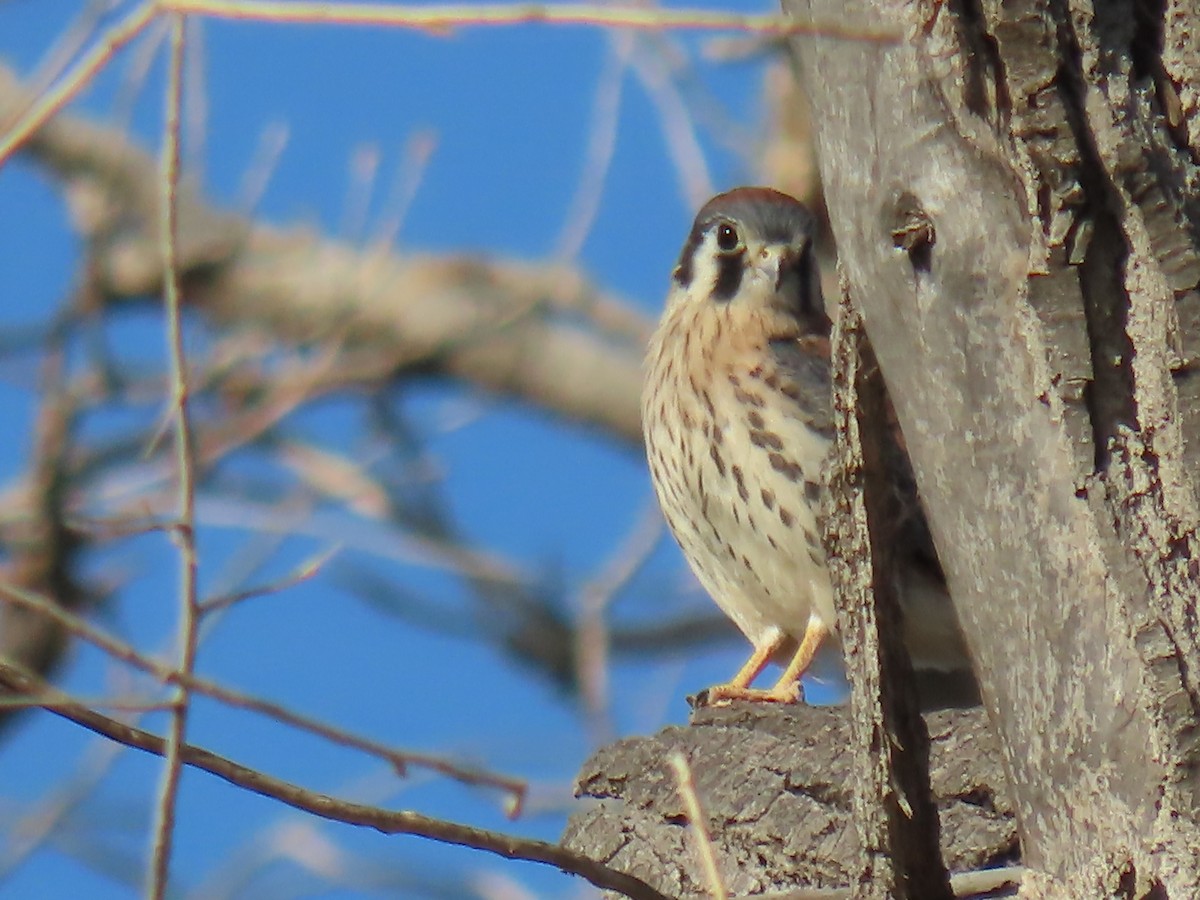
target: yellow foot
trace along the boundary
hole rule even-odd
[[[787,684],[779,683],[769,689],[758,689],[740,686],[733,683],[722,684],[709,688],[690,698],[689,703],[695,709],[726,704],[738,700],[765,703],[794,703],[803,701],[803,691],[799,681],[793,681]]]

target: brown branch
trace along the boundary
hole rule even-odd
[[[76,578],[73,570],[81,543],[64,523],[72,492],[74,437],[77,408],[63,387],[64,363],[62,352],[52,344],[43,369],[44,394],[31,453],[31,470],[21,482],[23,489],[11,495],[5,519],[0,525],[0,543],[8,558],[0,572],[0,580],[45,597],[48,608],[69,610],[77,609],[89,601],[89,592]],[[60,621],[43,610],[0,602],[0,657],[43,675],[53,672],[68,644],[69,634]],[[18,707],[0,708],[0,727],[12,719]]]
[[[190,744],[183,744],[177,749],[183,764],[206,771],[236,786],[270,798],[322,818],[374,829],[385,834],[407,834],[493,853],[507,858],[542,863],[581,877],[600,888],[617,891],[634,900],[669,900],[639,879],[610,868],[579,853],[546,842],[528,839],[436,818],[409,811],[394,811],[350,802],[299,787]],[[72,701],[69,696],[17,667],[0,660],[0,685],[14,692],[50,697],[55,705],[51,712],[118,743],[162,757],[167,749],[163,738],[106,716]]]
[[[171,532],[179,554],[178,672],[183,675],[193,675],[198,646],[198,629],[200,617],[195,517],[196,464],[189,410],[191,399],[186,366],[177,263],[178,216],[176,199],[180,170],[180,122],[182,101],[185,36],[183,17],[173,16],[170,22],[166,114],[160,168],[160,244],[165,267],[163,298],[166,312],[170,367],[171,398],[169,416],[173,426],[178,487],[178,517]],[[145,893],[153,900],[163,900],[166,894],[175,832],[178,792],[182,768],[180,748],[184,745],[191,708],[191,693],[185,682],[177,682],[165,747],[163,770],[155,808],[151,857]]]
[[[510,794],[509,810],[519,810],[527,787],[522,780],[456,764],[431,754],[399,751],[291,710],[284,706],[224,686],[204,677],[180,671],[146,656],[127,643],[33,592],[0,581],[0,595],[11,607],[41,614],[59,626],[62,633],[82,638],[112,656],[168,684],[180,686],[236,708],[243,709],[324,738],[334,744],[351,748],[383,760],[402,775],[409,766],[428,768],[468,785],[502,789]]]
[[[831,17],[823,22],[803,21],[775,15],[743,15],[710,10],[621,7],[581,4],[497,4],[482,6],[478,4],[412,6],[366,2],[335,4],[269,0],[159,0],[160,8],[201,16],[291,24],[358,25],[405,27],[442,34],[465,27],[518,25],[527,24],[576,25],[657,31],[670,29],[716,31],[735,31],[767,35],[806,34],[887,45],[900,39],[896,31],[846,23],[842,17]]]
[[[939,817],[930,786],[928,732],[919,712],[919,700],[913,670],[904,645],[892,550],[898,538],[899,501],[891,489],[882,451],[887,439],[886,392],[857,308],[844,277],[833,339],[834,406],[837,431],[836,454],[830,466],[830,498],[825,543],[837,592],[839,622],[851,688],[852,733],[854,746],[854,818],[863,852],[859,860],[862,888],[859,899],[892,897],[930,900],[952,896],[948,875],[939,850]]]
[[[689,846],[683,823],[689,819],[667,761],[676,753],[684,754],[693,770],[717,864],[731,894],[786,900],[845,900],[880,895],[868,888],[887,886],[880,868],[864,877],[860,862],[863,851],[853,821],[860,771],[848,708],[739,703],[695,711],[689,726],[669,725],[653,736],[628,738],[598,750],[577,775],[576,794],[595,802],[574,812],[561,840],[569,847],[641,874],[661,890],[688,897],[708,897],[712,881]],[[946,827],[941,836],[941,857],[958,874],[949,880],[957,898],[994,891],[1017,879],[1012,868],[998,876],[990,870],[1021,860],[1001,752],[982,708],[930,712],[932,789]]]
[[[573,266],[399,254],[382,245],[365,249],[300,230],[282,230],[211,208],[185,180],[179,191],[179,263],[184,302],[220,327],[252,328],[297,345],[323,339],[372,352],[375,364],[359,371],[360,384],[389,383],[399,372],[420,372],[460,379],[503,395],[519,398],[632,443],[640,440],[638,405],[642,348],[649,331],[649,321],[621,300],[602,292]],[[119,131],[62,114],[32,136],[22,150],[63,184],[78,229],[89,242],[97,292],[107,303],[144,302],[161,291],[163,273],[156,227],[158,216],[155,169],[149,156]],[[30,97],[12,71],[0,64],[0,119],[29,105]]]

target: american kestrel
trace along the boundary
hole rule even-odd
[[[817,521],[822,491],[822,475],[833,441],[829,319],[825,310],[813,245],[814,220],[803,205],[788,195],[763,187],[743,187],[715,196],[699,210],[674,270],[666,309],[649,347],[642,401],[643,430],[653,484],[667,522],[701,584],[752,643],[754,653],[730,681],[707,691],[706,703],[739,698],[786,702],[800,698],[799,680],[837,624],[832,587]],[[969,669],[960,633],[919,509],[909,530],[920,532],[904,551],[914,558],[902,562],[900,594],[905,614],[905,637],[917,667]],[[772,688],[752,689],[751,683],[771,660],[786,661],[785,671]],[[910,484],[897,488],[916,496]]]

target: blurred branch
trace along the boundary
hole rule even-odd
[[[583,248],[598,213],[616,148],[622,109],[623,91],[626,73],[635,45],[635,36],[627,32],[617,32],[610,36],[602,71],[598,77],[591,108],[587,147],[581,169],[581,178],[575,190],[562,230],[557,239],[556,258],[566,261],[576,258]]]
[[[682,615],[648,624],[610,628],[609,637],[614,654],[632,655],[694,648],[703,644],[713,644],[730,640],[741,635],[725,616],[718,612],[710,611],[706,605],[703,612]]]
[[[609,704],[610,626],[608,610],[616,597],[642,568],[663,536],[663,519],[656,505],[650,505],[644,510],[612,556],[579,591],[577,604],[578,612],[574,638],[574,656],[581,695],[596,737],[610,738]]]
[[[190,374],[195,390],[211,391],[223,405],[215,418],[198,414],[194,429],[201,478],[236,448],[263,445],[274,459],[303,463],[302,478],[312,477],[319,450],[279,454],[280,426],[294,411],[320,397],[353,391],[377,392],[413,375],[446,376],[530,402],[630,443],[639,441],[640,361],[650,322],[633,308],[597,290],[575,266],[487,261],[466,256],[402,256],[381,243],[365,249],[306,232],[278,230],[210,207],[185,178],[175,192],[178,215],[176,250],[181,301],[222,332],[224,345],[248,348],[244,357],[218,361],[209,384]],[[161,201],[151,158],[118,130],[62,114],[33,135],[23,149],[61,183],[74,225],[88,246],[85,294],[92,312],[152,302],[164,281],[158,226]],[[536,585],[500,583],[482,554],[472,553],[446,515],[416,517],[390,495],[390,504],[366,517],[393,524],[407,535],[397,548],[418,542],[424,556],[445,562],[465,579],[479,599],[505,650],[566,686],[576,675],[570,652],[570,625]],[[106,454],[88,453],[88,471],[99,475],[136,460],[137,474],[161,481],[169,471],[165,457],[150,466],[137,448],[145,439],[138,433],[119,440]],[[0,119],[35,102],[11,72],[0,66]],[[263,366],[263,336],[297,355],[292,366]],[[147,500],[141,491],[131,499],[142,510]],[[355,512],[354,498],[334,497]],[[285,448],[303,446],[285,438]]]
[[[894,43],[900,36],[893,30],[857,26],[839,21],[801,21],[773,14],[739,14],[710,10],[625,7],[579,4],[447,5],[401,6],[379,3],[343,3],[332,6],[328,3],[268,0],[158,0],[159,8],[218,18],[243,19],[281,23],[364,25],[407,27],[443,34],[459,28],[474,26],[499,26],[541,23],[556,25],[585,25],[658,31],[672,29],[731,31],[776,35],[804,34],[872,43]]]
[[[469,868],[459,868],[407,866],[395,853],[379,856],[351,850],[325,822],[290,809],[222,859],[219,865],[180,896],[180,900],[237,900],[248,896],[276,900],[308,897],[325,885],[336,892],[365,897],[409,896],[432,900],[489,900],[489,896],[476,889],[477,875]],[[264,882],[278,874],[281,864],[294,874],[290,880],[276,879],[270,890]]]
[[[88,593],[77,581],[72,573],[81,543],[65,523],[71,495],[72,443],[78,411],[62,385],[62,353],[52,342],[43,369],[44,396],[29,457],[33,467],[19,487],[5,498],[6,515],[0,523],[0,545],[7,557],[0,571],[0,582],[47,597],[46,605],[66,610],[77,609],[88,600]],[[45,675],[54,669],[68,644],[68,634],[60,621],[40,610],[0,602],[0,658]],[[18,707],[0,707],[0,727],[10,722]]]
[[[222,327],[254,328],[284,342],[332,341],[361,356],[356,375],[359,386],[386,383],[404,371],[448,376],[527,401],[630,442],[641,440],[637,404],[642,349],[650,327],[645,317],[599,290],[574,266],[488,261],[466,256],[400,255],[381,245],[365,249],[300,230],[284,231],[210,207],[186,179],[179,189],[179,264],[183,302]],[[60,116],[33,135],[23,149],[62,183],[78,230],[88,241],[99,295],[106,303],[143,302],[160,293],[163,280],[162,258],[157,238],[158,204],[154,166],[146,153],[120,132],[71,116]],[[0,121],[30,103],[29,95],[11,71],[0,64]]]
[[[254,598],[281,593],[316,576],[324,567],[341,549],[340,544],[326,548],[305,560],[284,577],[267,584],[257,585],[246,589],[205,598],[200,604],[200,612],[206,615],[226,610],[232,606]]]
[[[152,4],[144,4],[137,7],[117,24],[109,28],[69,69],[65,69],[65,60],[60,64],[66,71],[44,90],[28,92],[19,104],[8,110],[0,103],[0,121],[6,124],[0,132],[0,166],[4,163],[39,127],[64,108],[112,58],[113,54],[138,36],[155,17],[156,12]]]
[[[491,852],[509,859],[515,858],[554,866],[565,872],[578,875],[599,888],[615,890],[635,900],[669,900],[665,896],[634,877],[621,873],[578,853],[556,845],[438,819],[407,811],[392,811],[341,800],[272,777],[195,746],[184,744],[177,749],[184,764],[209,772],[235,785],[323,818],[372,828],[385,834],[406,834]],[[0,685],[14,692],[51,696],[55,702],[53,713],[121,744],[161,756],[166,752],[166,742],[156,735],[126,724],[70,701],[69,696],[14,666],[0,660]]]
[[[204,677],[179,670],[145,655],[129,644],[81,618],[55,605],[49,599],[0,582],[0,594],[11,608],[40,612],[57,624],[61,630],[87,641],[117,659],[169,685],[178,685],[233,707],[257,713],[275,721],[321,737],[335,744],[357,750],[387,762],[401,778],[409,766],[431,769],[465,784],[501,789],[510,795],[509,815],[518,815],[526,784],[521,780],[457,764],[436,755],[399,751],[291,710],[281,705],[229,688]],[[63,695],[50,693],[52,699]],[[51,703],[38,703],[48,708]]]
[[[674,751],[668,755],[667,764],[673,771],[677,784],[677,791],[683,807],[685,821],[689,824],[699,868],[703,874],[703,881],[707,894],[715,900],[728,900],[729,894],[716,859],[716,852],[712,842],[705,814],[697,792],[695,779],[687,758],[682,752]]]
[[[191,423],[189,417],[190,396],[181,315],[177,247],[178,223],[176,196],[181,164],[180,135],[185,37],[183,17],[170,17],[170,30],[165,125],[159,170],[161,254],[165,264],[163,298],[166,311],[166,334],[169,351],[171,392],[168,416],[174,436],[175,474],[178,484],[178,514],[171,533],[178,550],[179,582],[178,662],[175,672],[190,677],[195,669],[200,618],[195,503],[197,473]],[[174,840],[178,790],[182,768],[180,750],[185,743],[192,696],[185,678],[174,682],[172,711],[163,753],[164,761],[155,813],[152,848],[146,891],[151,900],[162,900],[166,896]]]
[[[320,397],[357,390],[377,393],[414,374],[444,375],[525,400],[630,443],[639,441],[640,358],[650,323],[640,312],[596,289],[575,266],[487,261],[465,256],[430,257],[397,254],[382,244],[363,249],[307,232],[283,231],[210,207],[185,178],[178,187],[178,262],[182,301],[220,330],[233,359],[218,356],[206,388],[222,403],[218,416],[196,416],[197,461],[204,475],[236,448],[264,445],[274,460],[306,461],[301,478],[311,477],[315,455],[279,454],[280,427],[287,416]],[[160,200],[151,159],[119,130],[63,114],[34,134],[24,150],[61,182],[76,227],[88,245],[87,299],[97,311],[150,302],[162,288],[163,274],[157,232]],[[472,552],[444,511],[408,511],[405,498],[386,492],[384,508],[366,516],[405,534],[393,545],[447,548],[432,555],[460,573],[480,601],[482,633],[518,659],[567,689],[576,687],[575,625],[551,590],[495,570],[481,553]],[[614,652],[655,652],[731,634],[721,619],[673,622],[611,633]],[[137,473],[166,477],[167,460],[150,467],[135,449],[144,438],[134,434],[100,455],[89,452],[89,471],[98,473],[137,458]],[[28,106],[31,98],[11,72],[0,66],[0,115]],[[263,366],[262,335],[295,353],[294,362]],[[359,513],[353,498],[332,498]],[[141,492],[131,498],[139,510],[147,507]],[[120,525],[138,510],[125,509],[116,525]],[[284,435],[284,447],[303,447]]]
[[[77,769],[67,780],[45,796],[34,806],[21,814],[8,830],[8,840],[4,849],[0,854],[0,883],[8,878],[77,813],[83,802],[92,795],[127,749],[124,745],[97,738],[87,749]],[[38,700],[53,704],[60,700],[45,695],[9,693],[6,689],[3,696],[29,701],[31,705],[42,705]]]

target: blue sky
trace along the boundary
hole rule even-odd
[[[596,82],[614,46],[609,33],[586,27],[478,28],[442,38],[383,29],[205,22],[202,31],[204,120],[204,146],[187,148],[212,202],[234,207],[265,132],[285,127],[288,140],[255,214],[262,220],[356,240],[372,235],[413,136],[432,134],[435,146],[397,239],[399,249],[542,260],[554,253],[584,166]],[[567,699],[484,644],[415,627],[320,579],[244,604],[223,618],[201,646],[200,670],[208,676],[402,748],[446,753],[533,780],[535,801],[551,801],[549,811],[506,824],[493,797],[427,775],[397,782],[375,761],[209,702],[198,703],[190,740],[314,789],[554,840],[564,824],[566,787],[591,748],[581,714]],[[641,518],[652,496],[639,452],[459,385],[435,384],[407,390],[397,402],[444,478],[442,496],[466,536],[530,572],[551,573],[569,597],[595,573]],[[546,870],[405,837],[388,838],[310,820],[195,771],[184,777],[174,871],[179,897],[212,892],[240,857],[283,828],[306,829],[309,864],[323,845],[351,854],[358,872],[370,872],[369,861],[406,868],[418,880],[380,892],[394,896],[435,896],[419,878],[473,875],[514,879],[534,896],[583,896],[581,883]],[[600,284],[653,316],[692,213],[653,102],[635,78],[626,74],[615,154],[597,217],[578,262]],[[140,881],[160,761],[126,751],[57,832],[0,883],[0,898],[127,897]],[[0,173],[0,324],[43,322],[70,287],[80,255],[60,195],[19,158]],[[168,649],[175,624],[175,556],[161,535],[124,542],[90,561],[98,573],[118,573],[125,586],[96,619],[143,650]],[[103,745],[76,726],[32,713],[0,741],[0,821],[25,815],[74,778]],[[619,662],[612,673],[617,731],[642,734],[686,718],[685,696],[732,673],[745,649],[736,641],[693,657]],[[300,534],[282,534],[257,580],[280,575],[356,528],[339,563],[370,570],[465,621],[469,607],[461,585],[370,551],[370,526],[317,518]],[[83,4],[64,0],[0,1],[0,58],[27,74]],[[220,590],[249,546],[268,540],[243,507],[200,495],[202,590]],[[621,596],[612,612],[618,621],[633,622],[708,602],[692,587],[675,547],[665,541],[648,567]],[[704,63],[699,51],[712,36],[673,35],[697,67],[692,74],[730,119],[753,133],[761,116],[760,63]],[[12,440],[0,445],[0,470],[6,482],[24,473],[36,404],[34,360],[26,355],[0,362],[0,404]],[[387,453],[369,442],[359,404],[329,401],[301,414],[294,427],[346,453]],[[69,656],[59,683],[84,697],[149,689],[96,651],[80,645]],[[276,862],[238,895],[365,897],[368,888],[337,889],[297,862]],[[162,319],[142,313],[113,324],[110,336],[126,359],[162,360]],[[164,65],[158,60],[133,108],[132,131],[148,147],[158,146]],[[755,179],[748,157],[728,152],[721,135],[700,131],[714,189]],[[366,149],[379,155],[379,180],[363,223],[348,222],[351,162]],[[132,53],[125,51],[72,110],[110,117]],[[718,8],[748,12],[772,11],[770,4],[729,2]],[[0,854],[11,853],[12,834],[4,833]],[[110,427],[103,415],[88,427]]]

